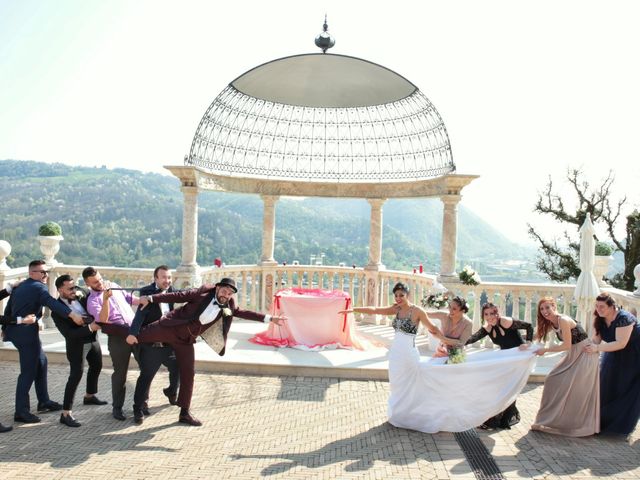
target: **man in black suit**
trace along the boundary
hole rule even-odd
[[[147,403],[150,386],[161,365],[165,365],[169,372],[169,386],[162,391],[172,405],[176,405],[179,382],[179,372],[174,350],[170,345],[158,342],[154,343],[139,343],[138,360],[140,367],[140,374],[137,381],[134,396],[134,403],[133,410],[135,423],[142,424],[145,415],[149,415]],[[154,271],[154,282],[140,289],[140,295],[150,295],[173,292],[172,281],[172,275],[168,266],[160,265]],[[129,334],[136,336],[140,333],[141,328],[159,319],[165,314],[173,309],[173,303],[155,303],[146,307],[148,311],[145,316],[136,316],[130,328]]]
[[[20,360],[20,374],[18,378],[16,389],[16,408],[14,418],[15,422],[32,423],[40,422],[40,418],[30,412],[30,405],[29,392],[34,382],[38,401],[37,412],[48,412],[62,410],[62,405],[49,399],[47,384],[47,359],[44,353],[39,336],[39,323],[24,324],[23,318],[32,313],[39,319],[42,315],[44,305],[52,311],[62,316],[67,316],[78,324],[83,323],[82,316],[59,302],[50,295],[45,282],[48,275],[45,262],[41,260],[36,260],[29,263],[29,278],[23,282],[12,292],[6,315],[16,319],[16,324],[6,325],[5,336],[6,340],[12,342],[18,351]]]
[[[65,274],[56,279],[55,284],[59,294],[58,301],[67,306],[73,311],[78,313],[86,319],[83,324],[79,325],[72,321],[53,312],[52,317],[57,328],[65,338],[66,344],[66,354],[69,361],[70,371],[64,394],[63,409],[59,422],[72,428],[82,425],[72,415],[72,408],[75,394],[83,374],[85,357],[88,363],[87,383],[83,403],[87,405],[106,405],[108,402],[99,399],[96,395],[98,388],[98,378],[102,368],[102,351],[96,335],[100,327],[86,311],[88,292],[76,286],[73,277]]]

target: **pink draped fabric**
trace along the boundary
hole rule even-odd
[[[356,333],[353,314],[338,314],[339,311],[349,309],[351,305],[351,299],[348,293],[338,290],[331,291],[318,289],[289,288],[278,291],[274,296],[271,311],[272,315],[283,315],[287,317],[287,321],[281,327],[271,323],[266,332],[259,333],[250,339],[252,343],[282,347],[292,347],[311,350],[318,350],[328,348],[355,348],[364,351],[366,342],[359,340]]]

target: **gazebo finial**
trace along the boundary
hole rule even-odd
[[[335,40],[328,32],[327,16],[325,13],[325,18],[323,26],[323,30],[315,39],[315,45],[322,49],[323,53],[326,53],[327,50],[335,45]]]

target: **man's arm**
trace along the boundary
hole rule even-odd
[[[72,328],[72,325],[66,317],[63,317],[52,311],[52,318],[57,328],[64,337],[68,340],[80,339],[88,337],[92,335],[94,331],[91,326],[91,324],[85,324],[84,326],[77,328]],[[93,328],[98,329],[96,324]]]
[[[151,298],[152,303],[183,303],[197,299],[201,294],[213,289],[214,288],[208,285],[203,285],[202,287],[182,290],[168,293],[162,293],[146,296]],[[145,305],[148,303],[148,299],[144,297],[141,297],[140,302],[141,305]]]

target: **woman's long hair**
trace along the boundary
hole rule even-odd
[[[543,316],[540,312],[540,308],[543,303],[551,303],[557,311],[557,305],[556,300],[552,297],[541,297],[538,302],[537,307],[537,318],[536,339],[539,341],[546,341],[549,332],[553,330],[552,323]]]
[[[606,328],[606,323],[604,317],[599,316],[597,310],[594,310],[594,319],[593,326],[595,331],[598,336],[601,336],[601,332]],[[606,293],[602,293],[596,297],[596,301],[604,302],[610,307],[616,307],[617,305],[615,300],[610,294]]]

